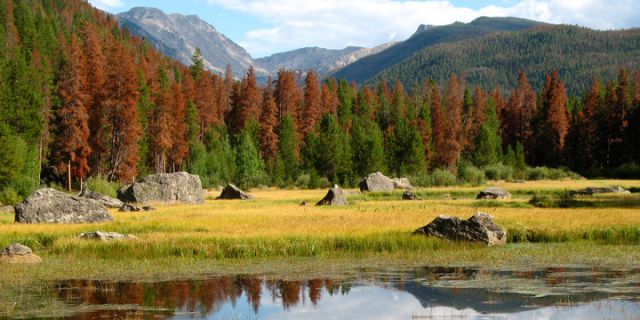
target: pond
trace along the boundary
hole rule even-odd
[[[575,268],[554,268],[524,271],[502,271],[460,268],[443,268],[425,267],[405,270],[351,270],[339,275],[323,275],[285,277],[270,275],[207,276],[203,278],[154,282],[108,282],[84,280],[70,280],[56,283],[52,295],[67,305],[71,313],[67,318],[90,319],[100,318],[209,319],[604,319],[638,319],[640,315],[640,270],[610,270]]]

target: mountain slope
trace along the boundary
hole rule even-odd
[[[420,50],[442,43],[447,43],[480,37],[492,33],[500,31],[514,31],[525,30],[541,24],[540,22],[533,21],[515,18],[495,18],[481,17],[467,24],[459,22],[444,26],[431,26],[421,25],[416,32],[410,38],[391,47],[377,54],[371,55],[345,67],[334,74],[335,77],[342,78],[360,83],[376,77],[379,73],[393,65],[402,61],[408,58]]]
[[[369,78],[365,82],[371,83],[376,82],[378,77],[386,79],[399,79],[406,83],[421,82],[430,79],[442,82],[452,74],[465,74],[468,83],[481,85],[487,87],[500,86],[504,88],[512,88],[518,78],[513,76],[521,69],[527,73],[532,84],[539,89],[543,86],[545,74],[554,68],[558,69],[570,93],[582,92],[590,87],[592,75],[607,79],[614,79],[621,66],[637,69],[640,64],[640,28],[620,31],[596,31],[581,27],[561,25],[543,25],[527,31],[511,33],[497,33],[480,38],[429,47],[415,54],[411,57]]]
[[[165,54],[187,65],[191,65],[191,57],[196,47],[200,47],[206,68],[212,71],[220,73],[224,72],[227,65],[231,66],[236,76],[241,76],[250,66],[256,63],[246,50],[219,32],[212,26],[195,15],[167,14],[158,9],[138,7],[127,12],[118,14],[117,17],[123,27],[128,28],[133,34],[143,37]],[[257,67],[256,71],[257,75],[266,75],[266,71]]]
[[[283,68],[297,70],[305,70],[312,69],[318,73],[321,77],[325,76],[358,60],[386,49],[396,43],[388,43],[374,48],[348,47],[341,50],[334,50],[315,47],[299,49],[287,52],[279,53],[267,57],[256,59],[257,64],[267,70],[272,74],[276,74],[279,69]]]

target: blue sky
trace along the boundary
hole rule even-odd
[[[444,25],[457,21],[468,22],[480,16],[513,16],[554,23],[576,24],[602,30],[640,27],[640,1],[634,0],[442,0],[313,0],[309,1],[289,0],[89,0],[94,6],[112,13],[119,13],[137,6],[157,7],[167,13],[196,14],[211,24],[234,41],[246,48],[256,58],[274,53],[311,46],[339,49],[350,45],[371,47],[392,41],[401,41],[410,36],[420,24]]]

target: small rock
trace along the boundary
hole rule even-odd
[[[30,248],[18,243],[14,243],[0,251],[0,262],[14,264],[33,264],[42,262],[42,259],[38,256],[34,254]]]
[[[316,206],[328,205],[331,206],[344,206],[348,205],[347,199],[342,189],[337,185],[335,185],[334,188],[330,189],[325,197],[316,204]]]
[[[301,204],[300,202],[300,206],[306,206],[309,204],[305,201],[304,200]]]
[[[414,193],[410,191],[405,191],[402,196],[402,199],[405,200],[419,200],[420,198]]]
[[[3,214],[14,213],[14,207],[10,206],[2,206],[4,207],[0,207],[0,214]]]
[[[216,198],[216,200],[253,200],[254,198],[253,196],[245,192],[233,184],[228,184],[222,191],[219,197]]]
[[[395,189],[414,190],[415,189],[411,184],[409,180],[410,179],[404,178],[394,178],[396,179],[392,179],[394,186]]]
[[[151,206],[147,206],[139,207],[133,204],[127,203],[125,203],[119,210],[119,212],[132,212],[149,211],[153,211],[156,209],[155,208]]]
[[[124,235],[119,233],[113,232],[94,231],[90,232],[83,233],[78,236],[79,239],[98,240],[104,241],[119,240],[130,240],[137,239],[137,237],[132,235]]]
[[[83,189],[77,196],[91,199],[96,200],[100,202],[105,206],[109,208],[118,208],[122,207],[123,203],[123,202],[118,199],[113,198],[109,196],[101,194],[96,192],[90,191],[87,189]]]
[[[626,194],[630,194],[631,192],[627,190],[626,190],[620,186],[615,186],[617,187],[588,187],[584,189],[575,190],[569,191],[570,196],[581,195],[585,195],[604,194],[609,193]]]
[[[508,191],[502,188],[498,187],[488,187],[483,190],[480,193],[477,197],[477,199],[510,199],[512,196]]]
[[[489,246],[506,244],[507,234],[506,230],[493,222],[493,218],[488,214],[479,212],[470,218],[465,220],[455,217],[445,216],[441,215],[425,226],[416,230],[413,234],[418,234],[430,236],[434,236],[453,241],[468,241],[482,243]]]

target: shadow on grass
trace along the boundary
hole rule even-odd
[[[529,202],[530,205],[540,208],[640,208],[640,198],[636,197],[629,198],[611,197],[576,198],[564,195],[559,197],[554,197],[542,195],[535,195]]]

